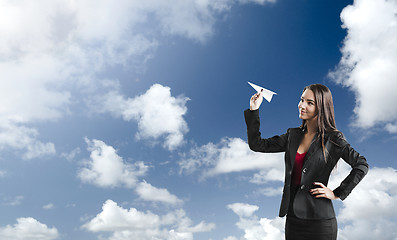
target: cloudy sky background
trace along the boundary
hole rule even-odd
[[[137,239],[219,239],[223,240],[284,239],[284,218],[277,218],[283,182],[283,154],[259,154],[248,150],[243,112],[249,105],[249,98],[254,92],[247,81],[266,87],[278,93],[270,103],[265,102],[261,107],[262,135],[268,137],[285,132],[287,128],[299,125],[297,106],[303,86],[313,83],[325,83],[333,92],[337,125],[354,147],[367,158],[371,168],[367,176],[345,201],[334,201],[339,227],[339,239],[397,239],[397,164],[394,151],[397,145],[397,67],[397,0],[315,1],[271,0],[209,0],[81,1],[60,0],[20,1],[0,0],[0,151],[0,239],[32,240],[75,239],[105,239],[114,240]],[[349,172],[349,167],[341,161],[331,178],[330,187],[335,188]]]

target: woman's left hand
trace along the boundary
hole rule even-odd
[[[315,188],[310,190],[310,191],[313,196],[314,194],[316,198],[320,198],[321,197],[326,198],[331,200],[335,200],[339,198],[335,196],[332,190],[325,186],[323,183],[319,182],[315,182],[312,184],[320,186],[319,188]]]

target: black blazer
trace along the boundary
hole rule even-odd
[[[302,169],[301,181],[293,203],[293,211],[298,218],[307,219],[327,219],[335,217],[335,213],[331,200],[324,198],[316,198],[308,191],[314,187],[313,182],[320,182],[327,186],[330,174],[340,157],[349,164],[352,168],[351,172],[333,192],[338,197],[343,201],[367,173],[368,169],[368,165],[365,158],[355,151],[344,138],[341,132],[325,133],[324,140],[326,159],[325,161],[322,146],[320,138],[315,137],[306,155]],[[247,126],[248,143],[251,150],[258,152],[274,153],[277,152],[285,152],[285,179],[282,200],[279,213],[280,218],[284,216],[288,213],[290,198],[291,177],[297,150],[304,135],[305,128],[289,128],[285,134],[265,139],[261,139],[259,114],[259,110],[252,111],[248,109],[244,113]]]

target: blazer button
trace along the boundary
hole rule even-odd
[[[305,185],[301,185],[300,189],[301,187],[302,191],[305,187]]]
[[[305,168],[301,171],[304,173],[308,172],[307,171],[307,168]]]

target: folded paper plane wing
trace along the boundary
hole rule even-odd
[[[264,88],[249,82],[248,83],[258,92],[259,92],[263,91],[262,95],[269,103],[271,100],[273,95],[278,93],[276,93]]]

